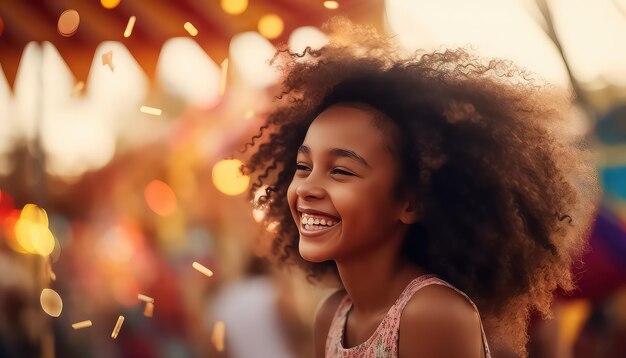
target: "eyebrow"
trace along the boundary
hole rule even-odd
[[[339,148],[331,148],[329,152],[331,156],[336,157],[343,157],[352,159],[360,163],[368,168],[372,168],[371,167],[368,162],[362,157],[355,152],[351,150]],[[310,155],[310,149],[307,145],[303,145],[299,147],[298,152],[303,154]]]

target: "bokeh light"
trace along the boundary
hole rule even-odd
[[[269,14],[264,16],[259,20],[258,25],[258,29],[260,33],[264,36],[269,39],[274,39],[280,36],[284,29],[284,24],[282,19],[277,15],[273,14]]]
[[[105,8],[108,9],[112,9],[116,7],[120,4],[120,0],[100,0],[101,5]]]
[[[166,216],[172,213],[176,210],[177,206],[176,196],[172,189],[165,182],[158,180],[152,180],[146,187],[144,191],[144,197],[149,208],[157,214],[162,216]]]
[[[26,252],[47,256],[52,253],[57,242],[48,227],[48,218],[45,210],[33,204],[27,204],[23,209],[19,218],[15,224],[15,235],[19,244]]]
[[[302,53],[308,46],[312,49],[318,49],[326,45],[329,41],[328,37],[323,32],[317,28],[312,26],[306,26],[295,29],[291,34],[288,41],[288,46],[291,53]]]
[[[100,239],[98,247],[99,252],[102,256],[104,258],[114,263],[126,263],[130,261],[135,252],[135,242],[138,241],[137,238],[132,231],[120,225],[116,225],[108,230],[106,232]]]
[[[162,47],[157,65],[156,74],[158,79],[163,85],[163,90],[167,93],[179,98],[191,104],[202,105],[215,102],[219,95],[220,68],[207,54],[197,42],[187,37],[169,39]]]
[[[333,10],[338,8],[339,7],[339,3],[336,1],[324,1],[323,5],[324,5],[325,8]]]
[[[255,208],[252,212],[253,220],[254,218],[255,222],[260,223],[264,219],[266,214],[265,210],[259,208]]]
[[[268,60],[273,57],[276,50],[274,46],[265,38],[256,32],[246,32],[234,36],[231,41],[229,49],[230,55],[230,62],[236,73],[240,75],[243,82],[251,87],[259,88],[268,86],[274,84],[279,77],[278,73],[273,67],[269,65]]]
[[[266,195],[266,190],[268,186],[263,184],[256,192],[253,201],[253,209],[252,213],[254,220],[258,223],[262,222],[266,215],[268,208],[268,203],[260,203],[259,201],[261,197]]]
[[[244,175],[240,171],[240,167],[244,164],[237,159],[221,160],[213,167],[212,174],[212,180],[217,189],[221,192],[228,195],[237,195],[242,193],[247,189],[249,182],[249,177]]]
[[[41,82],[36,74],[40,72],[40,65],[42,56],[42,52],[41,48],[37,42],[30,41],[23,50],[19,64],[13,87],[12,116],[8,116],[3,120],[8,121],[12,117],[16,117],[12,120],[14,136],[30,140],[35,138],[37,131],[36,123],[38,105]]]
[[[59,317],[61,313],[63,308],[63,304],[62,300],[60,296],[57,292],[53,290],[48,288],[44,288],[41,293],[40,300],[41,306],[45,313],[53,317]]]
[[[221,0],[220,4],[223,11],[228,14],[233,15],[238,15],[242,13],[247,9],[248,5],[248,0]]]

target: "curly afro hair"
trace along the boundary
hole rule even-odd
[[[279,262],[297,264],[306,270],[311,278],[321,279],[326,274],[337,274],[334,262],[314,263],[303,261],[298,252],[299,235],[287,202],[286,193],[295,171],[297,151],[312,121],[329,106],[342,102],[363,103],[381,112],[389,123],[383,127],[389,149],[398,159],[397,192],[415,191],[423,206],[422,218],[410,227],[402,253],[416,265],[445,279],[472,297],[484,318],[490,339],[509,346],[525,357],[526,330],[529,314],[535,309],[548,317],[553,291],[559,287],[570,291],[574,286],[570,268],[586,245],[600,192],[588,148],[580,139],[565,133],[571,98],[566,92],[543,84],[530,74],[505,60],[484,61],[462,49],[405,55],[387,39],[370,28],[354,26],[343,19],[336,19],[325,27],[331,35],[330,43],[318,50],[307,49],[301,55],[279,50],[272,62],[285,73],[277,108],[268,115],[266,123],[243,150],[254,149],[242,170],[256,179],[250,190],[251,200],[261,187],[266,193],[253,202],[266,210],[265,224],[277,224],[272,250]]]

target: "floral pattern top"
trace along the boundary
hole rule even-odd
[[[413,295],[420,289],[426,286],[434,284],[446,286],[454,290],[467,299],[478,313],[477,308],[467,295],[447,282],[433,275],[423,275],[410,282],[385,316],[373,334],[364,342],[354,347],[344,349],[344,333],[347,317],[352,307],[352,302],[347,294],[339,305],[330,326],[329,333],[326,341],[325,354],[326,358],[349,358],[353,357],[366,358],[384,358],[399,357],[399,327],[401,314],[405,306]],[[491,358],[491,356],[481,320],[481,329],[485,358]]]

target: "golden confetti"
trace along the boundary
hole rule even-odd
[[[72,91],[71,95],[73,96],[77,96],[81,93],[84,88],[85,85],[83,81],[79,81],[75,86]]]
[[[338,8],[339,7],[339,3],[336,1],[324,1],[323,5],[324,5],[325,8],[333,10]]]
[[[192,36],[196,36],[198,34],[198,30],[196,29],[194,25],[189,22],[185,22],[184,27],[187,32]]]
[[[72,328],[76,330],[84,328],[91,327],[92,325],[92,321],[90,320],[87,320],[83,321],[72,324]]]
[[[53,290],[48,288],[44,288],[40,296],[40,301],[42,308],[44,312],[53,317],[59,317],[62,311],[63,305],[62,299],[57,292]]]
[[[134,26],[136,19],[136,17],[135,16],[131,16],[128,21],[126,28],[124,32],[124,37],[127,38],[131,36]]]
[[[112,60],[112,51],[108,51],[102,55],[102,65],[108,65],[111,71],[114,71],[114,66]]]
[[[207,276],[210,277],[213,275],[213,272],[201,264],[197,262],[193,262],[192,267],[193,265],[193,268]]]
[[[141,294],[138,294],[138,299],[145,302],[150,303],[154,303],[154,298]]]
[[[140,111],[143,113],[149,114],[157,116],[161,115],[162,112],[161,109],[156,108],[147,106],[141,106]]]
[[[225,323],[222,321],[218,321],[214,323],[211,341],[218,352],[222,352],[224,350],[225,332]]]
[[[153,316],[154,308],[154,304],[151,302],[147,302],[144,311],[144,316],[147,317],[151,317]]]
[[[80,16],[76,10],[71,9],[69,10],[65,10],[60,16],[57,25],[57,29],[59,33],[63,36],[68,37],[72,36],[76,32],[80,22]]]
[[[225,92],[227,77],[228,67],[229,61],[227,57],[221,64],[221,74],[219,92],[222,96]]]
[[[124,321],[124,316],[120,315],[115,326],[111,336],[114,339],[116,339],[118,335],[122,325]]]

